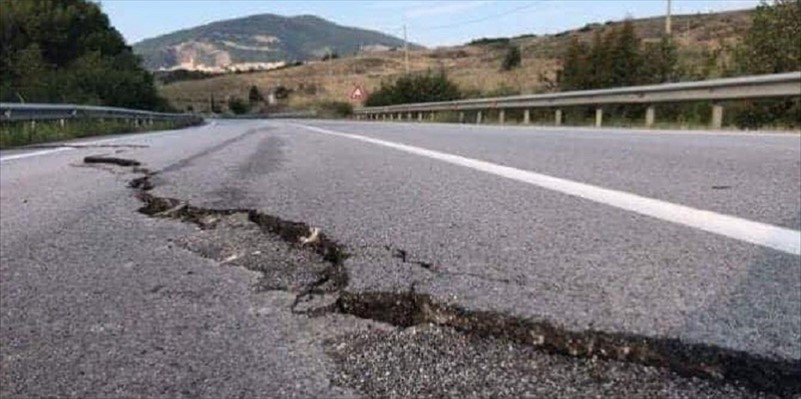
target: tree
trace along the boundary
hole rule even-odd
[[[521,54],[520,50],[518,46],[512,46],[508,48],[508,49],[502,62],[501,69],[503,71],[509,71],[518,67],[521,65]]]
[[[737,59],[741,73],[752,74],[763,74],[787,72],[801,70],[801,45],[798,40],[801,36],[801,0],[776,0],[771,4],[764,1],[754,10],[753,23],[746,35],[738,52]]]
[[[140,66],[140,60],[135,56],[118,31],[111,26],[108,18],[95,2],[84,0],[0,0],[3,33],[0,39],[0,77],[2,90],[0,100],[7,101],[56,102],[74,102],[147,109],[168,110],[168,104],[158,96],[151,74]]]
[[[611,27],[604,34],[599,30],[595,31],[591,45],[584,44],[577,37],[572,38],[562,58],[562,68],[559,74],[559,85],[561,90],[585,90],[634,85],[646,82],[643,53],[641,47],[641,42],[635,31],[633,23],[628,19],[620,28]],[[664,71],[659,69],[659,73],[667,74],[675,69],[675,51],[667,41],[664,49],[660,47],[660,55],[665,57]]]
[[[642,75],[642,57],[640,51],[640,40],[637,35],[631,20],[626,20],[616,36],[616,40],[614,46],[610,49],[611,67],[610,86],[614,87],[631,86],[639,83]]]
[[[801,70],[801,46],[798,41],[801,36],[801,0],[774,0],[772,4],[763,1],[754,12],[753,23],[736,53],[736,74],[764,74],[788,72]],[[732,108],[735,123],[740,127],[755,128],[769,124],[779,124],[791,127],[801,126],[801,100],[797,98],[782,99],[736,104]]]
[[[248,95],[249,102],[253,105],[263,100],[263,98],[257,86],[254,85],[250,87]]]
[[[588,52],[588,46],[580,41],[574,36],[569,44],[566,52],[562,60],[562,67],[557,78],[559,85],[562,90],[578,90],[587,89],[588,83],[589,69],[588,60],[586,56]]]
[[[663,35],[658,43],[647,45],[644,52],[644,59],[649,61],[643,64],[644,83],[665,83],[677,80],[677,67],[678,59],[676,46],[670,36]]]
[[[610,51],[616,38],[614,29],[610,30],[604,38],[600,29],[599,29],[594,32],[592,44],[589,50],[589,58],[586,62],[587,66],[586,71],[590,75],[585,78],[586,82],[582,88],[587,89],[603,88],[611,86],[611,60]]]
[[[222,112],[222,111],[219,105],[215,100],[213,93],[211,94],[210,95],[209,101],[210,103],[210,107],[209,112],[217,114]]]

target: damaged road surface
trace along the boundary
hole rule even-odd
[[[798,231],[797,203],[786,187],[801,180],[791,168],[800,164],[796,136],[701,136],[627,132],[598,133],[492,128],[462,130],[459,126],[231,121],[147,139],[147,135],[125,140],[126,153],[104,148],[76,148],[72,151],[4,162],[0,181],[2,242],[0,257],[0,397],[57,396],[124,397],[652,397],[723,398],[800,396],[801,266],[796,255],[593,204],[580,199],[351,139],[352,135],[494,161],[492,151],[513,142],[504,154],[507,165],[578,180],[585,171],[571,163],[556,172],[523,156],[549,146],[568,160],[576,157],[601,172],[592,152],[623,145],[643,153],[642,168],[614,176],[601,173],[588,183],[619,189],[625,183],[638,193],[693,206],[702,199],[713,210]],[[638,174],[665,167],[648,150],[655,143],[681,154],[688,174],[716,151],[731,153],[732,140],[749,148],[735,164],[720,163],[707,174],[716,184],[689,182],[695,188],[659,181],[636,180]],[[742,186],[726,179],[727,190],[715,189],[728,174],[756,161],[773,175],[776,187],[759,187],[776,205],[757,215],[751,213],[763,197],[724,200]],[[567,149],[557,139],[574,141]],[[754,166],[754,179],[764,171]]]

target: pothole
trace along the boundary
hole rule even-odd
[[[142,164],[138,161],[124,158],[103,156],[88,156],[84,158],[84,164],[111,164],[124,167],[131,166],[139,166]]]
[[[541,353],[602,361],[617,361],[666,369],[678,375],[741,385],[751,390],[790,396],[801,393],[801,361],[784,361],[714,346],[688,343],[677,340],[589,330],[571,331],[551,323],[520,318],[492,312],[468,310],[452,304],[438,303],[428,295],[411,290],[401,293],[348,291],[348,277],[344,264],[349,255],[344,247],[316,228],[304,223],[287,220],[252,209],[212,209],[197,207],[176,198],[161,197],[151,194],[153,173],[145,169],[137,169],[143,175],[129,183],[143,204],[139,212],[152,217],[173,219],[196,225],[200,231],[178,241],[179,245],[225,265],[241,266],[262,273],[260,288],[293,292],[297,296],[291,311],[314,316],[329,313],[338,313],[390,324],[402,328],[414,328],[428,324],[460,332],[468,337],[493,339],[532,348]],[[408,263],[413,258],[404,251],[394,251],[393,255]],[[432,269],[432,263],[420,262],[423,268]]]

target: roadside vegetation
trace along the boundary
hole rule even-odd
[[[353,115],[353,106],[351,103],[340,101],[328,101],[326,102],[322,102],[316,105],[313,109],[318,117],[331,118],[346,118]]]
[[[140,60],[135,56],[118,31],[111,26],[108,18],[101,10],[97,3],[84,0],[28,0],[24,1],[0,0],[3,32],[0,48],[0,99],[4,102],[26,102],[69,103],[113,106],[149,110],[168,110],[168,103],[157,94],[152,75],[140,66]]]
[[[403,75],[393,82],[382,82],[381,87],[370,95],[364,104],[368,106],[380,106],[407,103],[414,103],[457,100],[463,97],[457,85],[448,79],[444,71],[434,72],[428,71],[423,74],[413,74]]]
[[[104,120],[90,119],[82,119],[80,120],[69,120],[63,125],[58,121],[39,122],[33,123],[29,121],[21,122],[6,122],[0,123],[0,149],[6,149],[19,146],[103,135],[177,129],[189,126],[189,122],[175,121],[153,121],[152,124],[138,123],[121,119],[108,119]]]
[[[707,55],[708,59],[704,64],[707,71],[701,75],[679,56],[678,46],[671,36],[663,35],[657,40],[643,42],[631,20],[604,30],[595,30],[589,43],[573,36],[563,54],[554,82],[558,91],[587,90],[696,80],[708,77],[714,68],[715,77],[731,77],[745,75],[801,71],[801,45],[797,42],[801,34],[801,0],[777,0],[772,3],[763,3],[754,11],[753,24],[740,43],[722,52]],[[380,89],[371,95],[365,105],[375,106],[434,101],[443,101],[460,98],[504,96],[518,94],[513,88],[503,86],[486,93],[464,91],[446,77],[444,71],[434,76],[430,72],[424,75],[403,75],[394,82],[383,82]],[[796,98],[780,100],[748,101],[729,102],[724,123],[742,128],[774,127],[775,128],[801,128],[801,101]],[[689,104],[660,104],[659,109],[661,121],[674,121],[666,125],[698,126],[708,125],[711,105],[707,103]],[[638,126],[644,117],[646,105],[605,106],[607,125]],[[500,71],[508,71],[520,67],[521,59],[519,48],[502,39],[481,39],[473,43],[485,46],[500,46],[506,48]],[[564,121],[571,124],[590,124],[594,119],[594,107],[573,107],[565,110]],[[510,121],[518,120],[517,113],[512,109],[507,116]],[[494,112],[485,111],[490,121]],[[451,115],[443,118],[449,120],[454,119]]]
[[[152,74],[140,66],[140,61],[117,30],[113,28],[97,2],[84,0],[0,0],[0,16],[3,32],[0,42],[0,101],[16,103],[63,103],[110,106],[153,111],[173,111],[168,102],[158,94]],[[0,122],[0,148],[96,135],[178,128],[187,122],[155,121],[151,124],[137,124],[121,120],[81,120],[67,120],[63,125],[59,121],[47,122]],[[203,77],[194,73],[180,78]]]
[[[562,59],[562,66],[557,75],[557,84],[561,91],[595,89],[696,80],[704,78],[714,72],[715,77],[728,77],[797,71],[801,70],[801,46],[798,39],[801,35],[801,0],[777,0],[772,3],[762,3],[754,12],[753,23],[741,42],[722,51],[707,55],[704,65],[707,70],[700,76],[677,55],[677,45],[670,36],[662,36],[659,41],[644,44],[637,34],[631,21],[627,21],[621,26],[602,33],[598,30],[589,44],[573,38]],[[733,102],[727,105],[727,123],[742,128],[758,128],[763,126],[801,128],[801,102],[796,99]],[[709,104],[660,105],[661,115],[674,120],[683,115],[685,123],[704,125],[709,114]],[[645,112],[645,106],[628,105],[610,107],[611,114],[623,125],[628,120],[641,119]],[[585,109],[583,114],[573,118],[590,120],[593,109]]]

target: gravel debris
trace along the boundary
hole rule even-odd
[[[405,397],[425,398],[456,397],[472,398],[487,397],[587,398],[770,398],[774,396],[749,391],[741,387],[705,380],[680,376],[668,370],[630,363],[571,357],[544,353],[532,347],[517,344],[498,339],[469,336],[448,328],[431,325],[424,325],[403,329],[374,329],[342,337],[329,343],[328,351],[341,369],[332,377],[334,384],[356,389],[368,397],[396,398]]]

